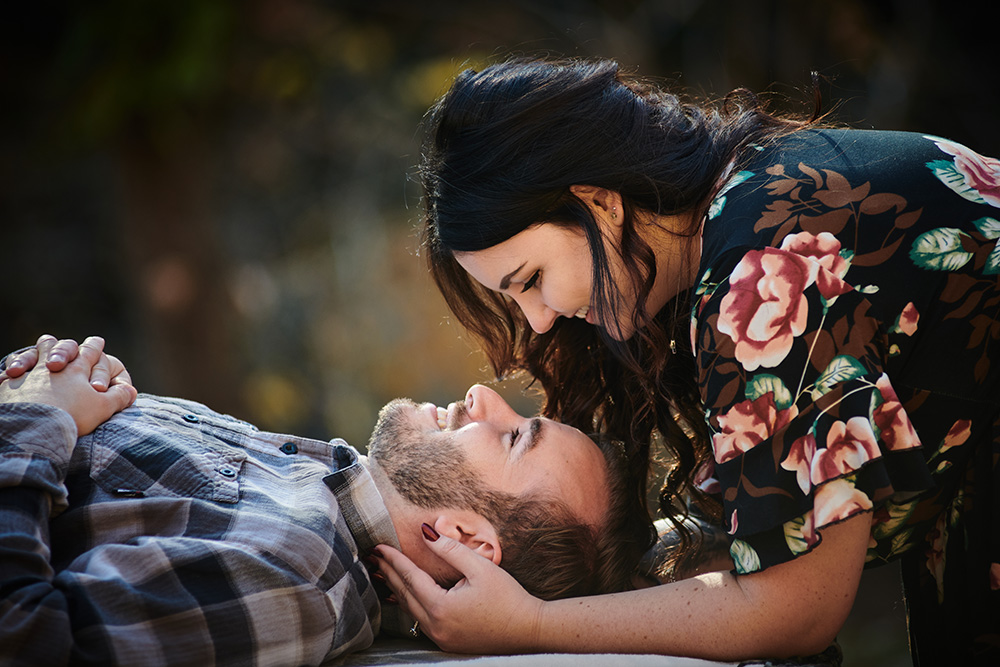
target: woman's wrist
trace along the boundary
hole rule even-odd
[[[527,652],[538,652],[547,650],[545,643],[546,614],[551,612],[552,604],[543,600],[531,597],[533,605],[526,617],[528,624],[523,634],[524,644],[521,648]]]

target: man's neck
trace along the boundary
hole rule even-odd
[[[361,457],[361,463],[368,471],[385,505],[400,543],[405,552],[407,544],[403,537],[406,527],[404,517],[412,513],[412,506],[402,498],[391,482],[386,473],[371,456]]]

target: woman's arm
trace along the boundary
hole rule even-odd
[[[445,536],[427,545],[466,576],[451,590],[442,589],[398,551],[382,546],[378,548],[383,560],[380,570],[406,610],[420,622],[421,629],[445,650],[464,652],[592,652],[652,653],[722,660],[808,655],[821,652],[834,640],[851,608],[858,587],[870,533],[871,514],[864,513],[822,530],[823,540],[812,552],[754,574],[737,576],[719,572],[632,592],[545,602],[529,596],[508,574]]]

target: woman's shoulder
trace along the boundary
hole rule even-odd
[[[983,215],[977,211],[961,210],[982,203],[1000,204],[1000,162],[983,156],[957,142],[932,135],[911,132],[824,128],[809,128],[776,138],[771,142],[750,147],[750,153],[734,166],[706,214],[703,260],[716,261],[722,254],[736,246],[751,248],[778,244],[785,235],[801,228],[817,232],[825,230],[836,234],[853,220],[865,218],[865,229],[873,229],[869,220],[879,215],[890,223],[911,226],[915,215],[928,224],[937,224],[940,219]]]
[[[767,145],[753,146],[750,158],[751,164],[793,164],[804,163],[815,169],[832,168],[870,171],[893,170],[909,163],[919,167],[927,160],[938,158],[948,151],[948,147],[961,147],[958,143],[931,134],[907,131],[818,127],[802,129],[776,138]]]

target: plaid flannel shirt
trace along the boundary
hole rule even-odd
[[[382,619],[378,598],[359,556],[380,542],[399,547],[388,512],[358,452],[342,441],[324,442],[258,431],[255,427],[192,402],[141,395],[135,404],[76,442],[74,421],[65,411],[39,404],[0,404],[0,657],[15,664],[54,665],[71,663],[146,665],[315,665],[346,652],[368,647],[381,624],[398,633],[408,620],[391,608],[392,619]]]

